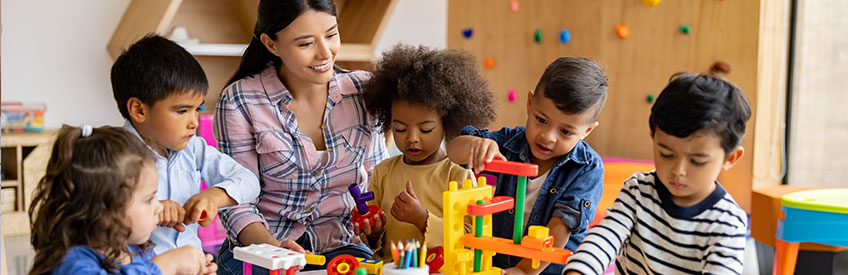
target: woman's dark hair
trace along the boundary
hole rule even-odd
[[[679,73],[672,76],[670,82],[659,95],[651,109],[649,124],[652,134],[658,129],[670,135],[680,138],[685,138],[699,131],[703,130],[718,137],[725,154],[729,154],[736,146],[740,145],[746,130],[746,123],[751,115],[751,110],[748,102],[740,88],[721,78],[707,75]]]
[[[464,126],[471,125],[480,128],[486,127],[495,117],[494,98],[489,88],[488,81],[479,74],[478,65],[473,55],[463,50],[449,49],[439,50],[426,47],[399,44],[383,54],[381,59],[376,63],[372,78],[364,86],[364,99],[367,110],[378,119],[378,124],[384,132],[391,128],[392,116],[391,106],[393,102],[402,101],[425,106],[439,114],[447,139],[456,137]]]
[[[140,139],[122,128],[110,127],[94,128],[89,136],[82,138],[80,128],[63,125],[53,146],[44,177],[39,181],[34,192],[34,199],[28,211],[31,223],[31,242],[36,253],[30,275],[51,274],[54,268],[61,264],[67,251],[74,246],[87,246],[103,255],[100,265],[112,274],[117,271],[116,259],[122,255],[131,255],[126,245],[132,231],[124,222],[124,214],[131,201],[141,172],[145,164],[153,165],[153,154]],[[153,244],[148,242],[140,246],[147,250]]]
[[[276,40],[278,32],[286,27],[299,16],[308,10],[312,10],[329,13],[336,17],[335,3],[331,0],[261,0],[258,6],[257,21],[249,44],[242,57],[239,67],[231,79],[227,82],[227,86],[243,78],[259,73],[267,67],[268,62],[272,62],[278,69],[282,64],[281,59],[269,52],[260,39],[261,34],[267,34],[271,39]],[[336,66],[336,70],[341,69]]]

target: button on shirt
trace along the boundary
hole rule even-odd
[[[179,151],[170,151],[167,158],[160,155],[154,151],[159,183],[156,198],[160,200],[171,200],[183,206],[187,200],[200,192],[201,180],[205,181],[207,185],[224,189],[227,194],[238,203],[244,203],[254,200],[259,194],[260,189],[259,182],[254,174],[227,155],[208,145],[202,137],[194,136],[189,141],[184,149]],[[186,226],[186,231],[181,233],[170,227],[156,227],[149,239],[155,243],[154,251],[159,254],[174,248],[189,245],[202,249],[201,241],[197,235],[198,223]],[[123,128],[141,138],[130,122],[126,120]]]
[[[326,163],[322,162],[311,138],[299,131],[296,117],[287,106],[294,99],[279,78],[275,67],[269,65],[263,72],[240,80],[227,87],[219,99],[216,109],[213,131],[221,151],[231,156],[258,176],[262,185],[262,191],[258,199],[248,204],[236,206],[222,212],[221,217],[228,230],[228,239],[239,246],[237,236],[249,223],[262,222],[276,239],[297,239],[304,234],[308,234],[314,253],[321,253],[345,246],[360,244],[361,240],[354,235],[350,216],[355,204],[346,187],[353,183],[361,185],[361,189],[365,190],[373,167],[387,156],[384,138],[376,124],[376,120],[366,111],[361,93],[362,84],[371,76],[366,72],[335,73],[328,85],[328,99],[325,108],[322,129],[328,157]]]

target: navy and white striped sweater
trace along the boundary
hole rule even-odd
[[[602,274],[616,256],[615,274],[741,274],[747,227],[747,215],[719,183],[711,195],[698,204],[682,207],[673,203],[668,189],[660,182],[655,173],[636,173],[626,181],[616,200],[601,223],[590,229],[585,238],[569,261],[563,273],[570,271],[578,271],[584,274]]]

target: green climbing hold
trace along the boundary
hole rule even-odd
[[[650,95],[647,95],[646,99],[647,103],[653,103],[655,100],[655,96],[652,94],[648,94]]]
[[[691,31],[690,27],[684,24],[680,26],[679,31],[683,34],[690,34],[691,32]]]
[[[534,41],[537,43],[541,44],[542,42],[542,33],[540,29],[536,29],[534,35]]]

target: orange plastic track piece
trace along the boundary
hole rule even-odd
[[[463,238],[463,242],[464,246],[471,248],[494,251],[494,252],[509,255],[530,259],[536,259],[541,261],[559,264],[565,264],[567,260],[574,252],[558,248],[552,248],[534,249],[518,244],[514,244],[513,240],[494,237],[476,237],[472,234],[466,234]]]
[[[496,196],[489,200],[485,200],[483,204],[468,204],[467,209],[468,215],[477,216],[482,216],[496,213],[508,210],[514,208],[514,198],[507,196]]]
[[[486,163],[484,169],[486,171],[521,176],[534,177],[538,175],[538,166],[534,164],[518,162],[502,160],[492,160],[492,162]]]

